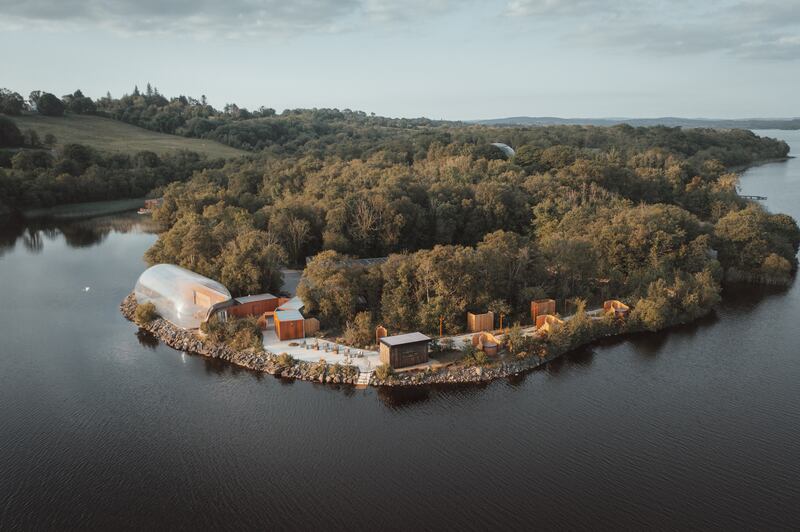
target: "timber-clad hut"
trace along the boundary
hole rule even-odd
[[[304,318],[298,310],[276,310],[273,315],[275,330],[276,334],[281,341],[304,338],[305,337],[304,322]]]
[[[481,314],[477,314],[469,312],[467,314],[467,320],[468,332],[477,332],[488,331],[494,329],[494,312],[488,312]]]
[[[392,336],[386,336],[380,339],[380,358],[383,363],[388,364],[393,368],[400,368],[424,363],[428,361],[428,349],[431,339],[425,335],[419,332],[405,334]]]
[[[232,315],[239,317],[252,316],[259,316],[265,313],[271,313],[275,311],[278,306],[279,298],[271,294],[266,293],[262,294],[252,295],[235,298],[236,305],[229,308],[228,312]]]
[[[538,299],[531,302],[531,318],[533,323],[537,324],[539,316],[546,315],[552,315],[556,314],[556,302],[552,299]]]

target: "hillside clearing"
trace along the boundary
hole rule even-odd
[[[164,154],[181,150],[195,151],[213,158],[231,158],[248,154],[244,151],[213,141],[182,137],[148,130],[110,119],[95,116],[70,114],[63,117],[49,117],[31,113],[10,117],[21,130],[33,129],[42,140],[46,134],[52,134],[56,137],[58,146],[68,143],[77,143],[87,145],[101,151],[116,153],[133,154],[140,151],[147,150],[160,154]]]

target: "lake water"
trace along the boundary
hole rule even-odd
[[[525,376],[484,385],[400,390],[359,390],[285,381],[172,350],[144,336],[116,310],[143,268],[142,253],[156,239],[134,214],[42,227],[2,227],[0,246],[0,529],[111,529],[174,528],[283,529],[288,528],[351,529],[624,528],[800,528],[800,350],[797,338],[800,297],[799,283],[782,290],[729,287],[717,312],[702,322],[661,334],[647,334],[584,349]],[[752,168],[742,180],[743,193],[769,196],[768,207],[800,217],[800,159]],[[800,132],[761,132],[783,138],[800,154]]]

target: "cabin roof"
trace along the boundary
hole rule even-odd
[[[380,342],[390,347],[400,345],[422,342],[429,342],[431,339],[427,336],[419,332],[414,332],[405,334],[384,337],[380,338]]]
[[[286,302],[279,306],[277,310],[283,310],[287,311],[290,310],[294,310],[298,311],[304,307],[304,303],[299,296],[294,296]]]
[[[279,310],[274,312],[274,318],[281,322],[296,321],[301,321],[305,319],[300,312],[296,310]]]
[[[235,301],[240,304],[251,303],[251,302],[262,301],[268,300],[277,299],[277,296],[268,293],[259,294],[251,295],[235,298]]]

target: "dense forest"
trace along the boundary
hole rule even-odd
[[[620,298],[636,304],[635,319],[652,329],[704,314],[719,298],[722,278],[785,283],[795,270],[800,231],[791,217],[769,213],[738,196],[734,167],[788,155],[788,145],[747,131],[618,126],[491,127],[416,120],[396,120],[339,110],[249,111],[230,105],[220,112],[201,100],[183,97],[168,99],[150,88],[116,99],[106,97],[87,104],[79,91],[61,100],[67,112],[92,112],[164,132],[212,139],[253,151],[252,155],[224,162],[183,154],[170,158],[144,154],[130,158],[105,156],[76,145],[55,154],[43,149],[20,149],[0,167],[0,201],[10,205],[48,204],[154,191],[165,198],[153,217],[165,230],[145,256],[150,263],[173,262],[219,280],[237,294],[280,290],[282,266],[307,266],[299,288],[309,311],[329,327],[380,322],[394,330],[436,331],[441,317],[448,331],[462,330],[466,310],[493,310],[523,320],[532,298],[585,299]],[[389,257],[384,263],[360,266],[350,257]],[[517,151],[510,158],[492,142],[505,142]],[[21,132],[22,144],[40,142]]]
[[[55,139],[42,140],[28,132],[23,136],[26,149],[11,151],[0,151],[0,214],[31,208],[48,207],[62,204],[143,197],[154,190],[176,180],[186,180],[197,170],[221,167],[223,160],[211,160],[192,152],[183,151],[167,155],[158,155],[152,152],[142,151],[133,156],[101,153],[88,146],[77,144],[66,144],[57,149],[48,147],[55,143]]]
[[[466,310],[492,310],[524,320],[531,298],[585,299],[622,298],[637,303],[636,317],[649,329],[701,315],[718,301],[723,276],[783,283],[793,272],[800,233],[791,217],[770,214],[737,196],[737,176],[727,170],[731,164],[786,155],[786,145],[741,131],[618,128],[566,127],[504,130],[518,150],[510,160],[488,142],[502,133],[484,127],[447,130],[450,142],[431,141],[425,150],[394,150],[388,146],[363,158],[275,156],[271,153],[226,163],[222,168],[198,172],[188,182],[169,185],[156,219],[168,229],[145,255],[150,262],[172,261],[219,279],[241,294],[280,287],[280,264],[307,265],[299,289],[309,311],[330,327],[380,322],[394,330],[437,331],[440,316],[449,332],[462,330]],[[349,257],[388,257],[382,265],[360,266]]]

